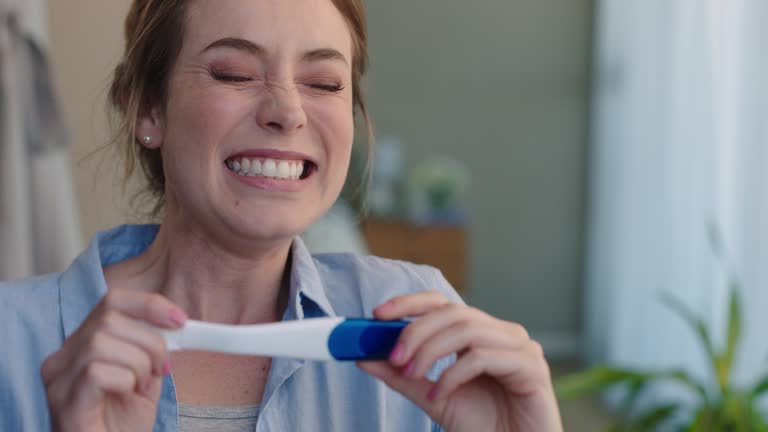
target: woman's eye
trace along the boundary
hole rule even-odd
[[[214,79],[218,81],[232,83],[240,83],[245,82],[252,81],[252,78],[248,76],[227,74],[223,73],[213,72],[211,74]]]
[[[320,90],[333,93],[337,93],[343,90],[344,88],[343,86],[334,84],[309,84],[310,87],[314,89]]]

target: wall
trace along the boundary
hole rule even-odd
[[[110,137],[106,114],[105,98],[107,94],[110,74],[119,57],[122,47],[122,20],[128,8],[129,0],[68,0],[64,1],[49,1],[50,53],[55,82],[69,128],[73,150],[73,169],[84,238],[88,241],[96,231],[121,223],[130,215],[129,206],[121,191],[118,172],[121,165],[109,151],[92,152],[108,143]]]
[[[468,204],[471,215],[471,302],[489,312],[527,325],[553,351],[574,350],[581,320],[582,288],[582,250],[586,145],[587,137],[592,4],[590,0],[483,0],[391,0],[367,2],[370,16],[372,65],[369,88],[369,100],[378,135],[399,135],[413,161],[431,154],[444,154],[465,162],[473,178]]]

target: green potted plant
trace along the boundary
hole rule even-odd
[[[606,430],[611,431],[655,431],[663,426],[663,430],[698,432],[759,432],[768,431],[767,415],[758,406],[758,399],[768,391],[768,374],[747,388],[736,388],[731,382],[732,371],[740,340],[742,321],[738,284],[734,283],[731,287],[728,316],[727,340],[724,347],[717,349],[703,320],[695,315],[680,302],[670,297],[665,298],[665,303],[684,319],[695,332],[711,366],[711,375],[703,382],[698,381],[682,370],[643,371],[599,366],[558,379],[555,384],[558,397],[564,400],[599,394],[610,388],[623,387],[625,391],[620,407],[621,419]],[[696,397],[691,401],[683,401],[638,408],[636,403],[641,395],[651,384],[663,381],[673,382],[690,391]]]

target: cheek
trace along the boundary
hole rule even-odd
[[[166,147],[164,151],[174,164],[185,171],[177,174],[184,176],[184,172],[193,171],[198,179],[210,177],[200,174],[215,170],[221,162],[218,148],[228,134],[247,110],[247,106],[238,98],[219,93],[214,88],[198,85],[176,90],[175,94],[184,96],[169,100],[167,113],[169,113]]]
[[[199,191],[221,163],[217,146],[223,139],[242,109],[236,100],[231,100],[216,94],[215,89],[207,88],[203,85],[172,89],[171,94],[180,96],[169,98],[167,109],[167,127],[163,153],[168,186],[182,194],[198,196],[194,191]]]
[[[354,136],[354,120],[351,105],[345,101],[341,100],[334,104],[309,106],[305,108],[308,112],[308,117],[314,119],[315,127],[320,135],[330,163],[336,164],[348,160],[351,152],[351,148]]]
[[[328,178],[330,190],[334,193],[340,192],[347,175],[351,154],[352,145],[354,137],[354,124],[351,114],[343,115],[329,116],[323,126],[324,141],[328,158],[327,162],[328,166]]]
[[[169,112],[173,113],[168,126],[174,136],[182,138],[180,144],[189,143],[208,144],[218,142],[222,134],[236,122],[242,114],[243,108],[237,98],[227,97],[214,89],[202,87],[185,89],[179,94],[185,94],[184,98],[175,100],[169,108]]]

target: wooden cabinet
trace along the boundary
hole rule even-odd
[[[438,268],[457,291],[464,294],[466,289],[466,255],[467,243],[465,230],[464,226],[416,226],[401,222],[373,220],[365,220],[362,225],[363,233],[372,254],[377,256],[408,261],[419,264],[426,264]]]

